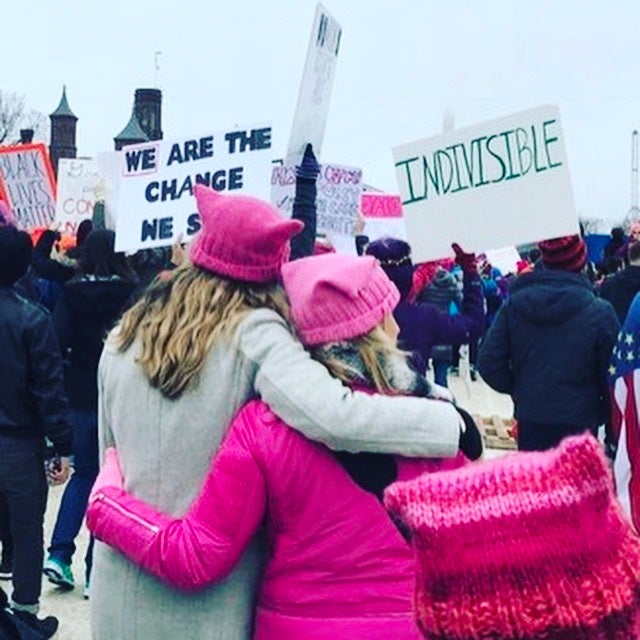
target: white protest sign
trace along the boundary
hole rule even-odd
[[[96,161],[91,159],[60,159],[58,166],[58,183],[55,218],[55,222],[59,224],[61,233],[75,236],[78,226],[83,220],[92,219],[96,193],[101,180]]]
[[[362,190],[362,169],[335,165],[322,164],[316,184],[317,188],[316,206],[317,210],[317,233],[348,235],[353,236],[359,209]],[[273,167],[271,182],[271,201],[281,212],[285,217],[291,217],[295,191],[295,168],[290,166]]]
[[[487,261],[494,267],[500,270],[503,275],[507,275],[509,273],[517,273],[517,265],[521,260],[520,255],[515,247],[511,246],[493,250],[486,251]]]
[[[198,182],[219,191],[268,198],[269,181],[271,170],[271,126],[223,131],[171,141],[157,141],[124,147],[122,151],[99,156],[99,162],[106,181],[106,207],[108,221],[115,220],[116,251],[131,251],[170,245],[182,237],[185,241],[200,229],[200,222],[192,189]]]
[[[301,158],[307,143],[311,143],[316,157],[320,157],[325,128],[342,32],[339,24],[322,5],[318,3],[311,34],[287,151],[287,158]]]
[[[400,196],[396,195],[373,192],[364,192],[361,197],[361,211],[365,222],[364,235],[368,236],[370,242],[383,237],[399,238],[403,240],[407,239],[406,227],[403,216],[402,204]]]
[[[558,107],[544,106],[471,127],[448,131],[436,137],[396,147],[393,152],[397,176],[410,243],[417,261],[436,259],[449,255],[451,242],[457,242],[469,252],[522,244],[579,232]]]
[[[54,219],[56,184],[47,149],[43,142],[11,146],[0,146],[0,200],[5,200],[13,212],[16,225],[20,228],[30,231],[39,227],[48,227]]]

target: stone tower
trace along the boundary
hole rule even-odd
[[[66,93],[66,87],[63,87],[63,93],[59,104],[55,111],[49,115],[51,123],[50,156],[54,171],[57,176],[58,162],[60,158],[74,158],[77,156],[76,137],[76,125],[78,119],[71,110],[68,103]]]
[[[134,111],[141,128],[146,134],[149,140],[159,140],[163,138],[161,118],[162,94],[159,89],[140,88],[135,91]]]
[[[125,146],[149,141],[149,138],[145,132],[141,127],[134,110],[129,121],[123,130],[114,138],[115,148],[116,152],[120,150]]]

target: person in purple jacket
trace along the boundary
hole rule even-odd
[[[483,329],[484,319],[483,297],[480,277],[477,270],[475,255],[466,253],[456,244],[452,244],[456,257],[456,262],[463,270],[463,299],[460,314],[452,316],[429,304],[409,301],[414,266],[412,262],[410,245],[403,240],[386,237],[372,242],[366,247],[366,254],[375,257],[387,275],[400,291],[400,301],[393,313],[394,317],[400,328],[398,343],[401,348],[414,353],[414,364],[423,375],[426,371],[426,366],[434,345],[447,344],[465,344],[480,337]]]

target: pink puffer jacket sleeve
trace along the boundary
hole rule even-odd
[[[118,487],[106,486],[93,493],[87,512],[87,525],[95,537],[115,548],[136,564],[173,586],[185,590],[197,590],[226,577],[231,571],[263,519],[265,509],[266,487],[262,472],[253,454],[254,435],[256,428],[251,419],[255,414],[249,406],[235,418],[206,478],[199,495],[183,518],[174,518],[157,510]]]

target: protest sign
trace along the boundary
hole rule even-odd
[[[521,259],[520,255],[516,248],[512,246],[499,249],[490,250],[486,251],[487,260],[492,266],[496,268],[504,275],[511,273],[517,273],[517,266]]]
[[[124,147],[120,152],[101,154],[98,158],[101,173],[106,180],[105,191],[108,224],[115,222],[117,251],[129,251],[170,245],[182,237],[186,242],[201,226],[192,189],[195,184],[203,184],[219,191],[267,198],[271,168],[271,126],[229,130],[171,141],[157,141]]]
[[[317,216],[317,233],[332,233],[350,236],[354,235],[354,229],[358,214],[362,189],[362,169],[325,164],[320,166],[320,173],[317,179],[317,196],[316,200]],[[295,167],[291,166],[273,166],[271,184],[271,201],[281,212],[285,217],[291,217],[295,190]]]
[[[0,198],[6,201],[13,211],[16,223],[19,228],[29,230],[36,228],[49,226],[54,219],[55,213],[55,179],[46,147],[43,142],[30,144],[0,147]]]
[[[56,202],[55,221],[60,227],[60,231],[64,234],[75,236],[78,226],[84,219],[92,220],[96,191],[99,187],[101,179],[96,161],[90,159],[59,159],[58,169],[57,200]]]
[[[320,157],[329,106],[341,36],[341,27],[322,5],[318,3],[310,39],[287,151],[288,164],[300,158],[307,143],[312,143],[316,157]]]
[[[384,237],[390,237],[406,240],[407,236],[400,196],[396,195],[373,192],[366,192],[361,195],[361,210],[365,223],[364,234],[372,241]]]
[[[467,250],[476,251],[526,243],[576,233],[578,226],[558,107],[545,106],[463,129],[454,129],[434,138],[422,140],[394,148],[393,153],[409,240],[417,261],[436,259],[450,254],[451,242],[457,242]]]

